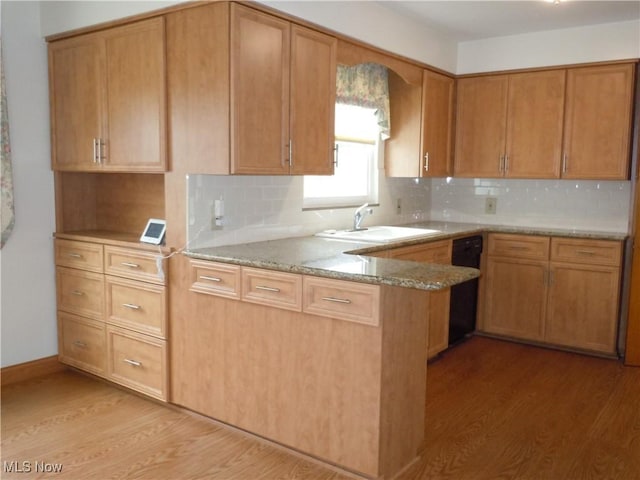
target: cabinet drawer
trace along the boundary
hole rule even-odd
[[[302,307],[302,279],[301,275],[249,268],[242,267],[242,300],[249,302],[291,310],[297,311],[301,311]]]
[[[550,238],[542,236],[514,235],[510,234],[490,234],[488,251],[489,255],[526,259],[547,260],[549,257],[549,250]]]
[[[55,259],[56,265],[80,269],[99,273],[103,273],[103,246],[99,244],[60,239],[55,239]]]
[[[81,369],[97,375],[104,376],[106,368],[106,336],[105,323],[80,317],[62,312],[58,312],[59,342],[59,358],[61,362]]]
[[[622,246],[621,242],[613,241],[570,239],[568,238],[552,238],[551,243],[551,260],[558,262],[565,262],[597,265],[620,266],[622,255]]]
[[[107,349],[108,353],[107,370],[108,378],[115,382],[161,400],[167,400],[167,351],[165,341],[112,326],[107,326]]]
[[[389,251],[389,258],[399,259],[426,263],[451,264],[451,241],[444,241],[425,244],[416,245],[394,249]]]
[[[104,264],[105,274],[129,278],[159,284],[165,284],[166,270],[166,260],[162,259],[162,267],[159,272],[156,259],[162,254],[142,251],[111,246],[105,246],[104,253],[105,259]]]
[[[306,313],[378,326],[380,313],[380,286],[371,285],[339,280],[304,276],[304,298],[303,311]]]
[[[233,265],[219,263],[206,261],[190,260],[190,270],[191,284],[190,291],[207,294],[220,296],[237,299],[240,299],[241,274],[241,267]]]
[[[157,285],[114,277],[106,276],[106,316],[107,322],[163,338],[166,338],[166,298],[165,287]]]
[[[101,274],[63,267],[56,267],[57,293],[57,299],[58,309],[69,313],[73,313],[98,320],[103,320],[104,306],[104,276]]]

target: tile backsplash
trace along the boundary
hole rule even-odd
[[[631,181],[535,180],[493,179],[439,178],[432,180],[430,187],[431,197],[430,220],[443,221],[535,226],[557,228],[580,229],[614,232],[628,232],[631,190]],[[489,196],[497,199],[496,214],[485,214],[485,200]]]
[[[326,229],[342,229],[351,227],[355,208],[303,210],[303,176],[235,176],[189,175],[187,179],[188,185],[188,224],[187,228],[190,248],[252,242],[288,237],[310,235]],[[430,209],[429,180],[407,179],[387,179],[381,174],[379,192],[379,206],[373,206],[374,214],[364,220],[363,225],[382,224],[399,224],[428,220]],[[211,227],[215,200],[224,200],[223,228],[214,231]],[[401,201],[402,209],[400,215],[395,211],[398,197]]]
[[[524,180],[447,178],[425,179],[407,179],[385,178],[381,171],[378,207],[374,206],[374,215],[364,219],[364,225],[381,224],[395,225],[427,220],[476,223],[516,225],[623,232],[628,232],[631,186],[630,181]],[[295,176],[235,176],[188,175],[188,235],[190,248],[253,242],[295,236],[311,235],[323,230],[349,228],[352,223],[354,208],[302,210],[303,178]],[[215,200],[224,200],[223,228],[215,230],[211,228]],[[497,199],[497,214],[485,214],[485,200],[489,196]],[[396,212],[396,200],[401,199],[402,213]]]

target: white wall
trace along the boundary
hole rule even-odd
[[[54,229],[54,193],[49,151],[49,119],[46,46],[40,34],[40,10],[37,2],[16,2],[3,0],[0,4],[4,61],[8,102],[13,167],[16,220],[13,234],[1,251],[1,366],[7,366],[57,354],[55,308],[55,279],[52,236]]]
[[[282,11],[341,33],[394,53],[402,55],[450,72],[455,72],[457,55],[457,42],[441,32],[429,28],[406,16],[402,16],[378,2],[366,1],[267,1],[261,2]]]
[[[458,56],[456,73],[461,74],[580,63],[640,58],[640,20],[632,21],[606,24],[486,39],[477,41],[461,42],[458,46]]]

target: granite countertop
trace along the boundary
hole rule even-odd
[[[421,263],[409,261],[374,257],[369,255],[383,250],[445,239],[492,232],[512,233],[624,241],[627,235],[620,233],[526,227],[436,222],[422,222],[405,225],[439,230],[440,232],[424,238],[388,243],[366,243],[311,236],[289,238],[251,243],[188,250],[184,254],[193,258],[267,269],[375,284],[397,286],[427,290],[439,290],[477,277],[481,274],[478,269],[446,265]]]

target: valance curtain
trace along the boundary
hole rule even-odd
[[[2,42],[0,37],[0,161],[1,165],[0,178],[0,185],[1,189],[0,196],[0,216],[1,230],[0,249],[5,244],[13,229],[15,220],[13,198],[13,182],[12,177],[11,154],[9,139],[9,125],[3,62],[2,57]]]
[[[366,63],[352,66],[338,65],[337,80],[336,103],[376,109],[376,114],[382,137],[389,138],[390,128],[390,114],[388,80],[388,69],[382,65],[373,63]]]

